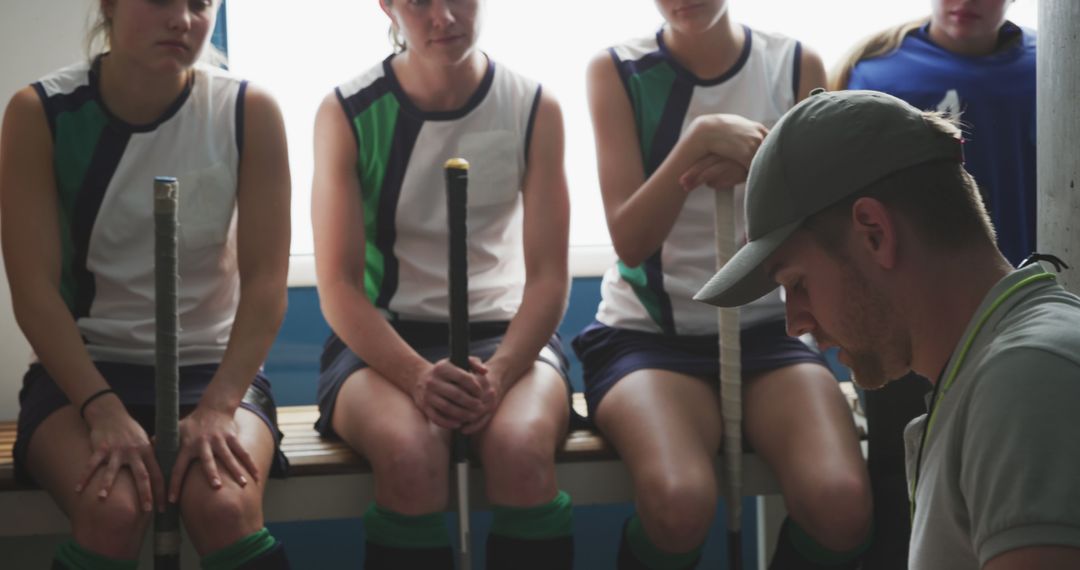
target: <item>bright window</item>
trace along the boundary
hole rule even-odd
[[[312,135],[315,112],[323,97],[337,85],[367,69],[390,53],[387,31],[389,21],[375,0],[309,0],[299,3],[270,0],[229,0],[227,4],[230,68],[270,90],[277,97],[285,115],[293,180],[293,255],[310,254],[313,250],[309,208],[312,170]],[[571,244],[577,250],[609,245],[597,180],[591,124],[587,109],[584,78],[586,64],[593,54],[619,41],[654,33],[662,21],[650,0],[488,0],[479,45],[496,60],[539,81],[561,101],[566,125],[566,158],[573,208]],[[930,13],[930,0],[875,1],[871,10],[865,0],[732,0],[731,8],[734,19],[760,29],[792,35],[820,53],[829,69],[853,43],[876,30]],[[1036,0],[1020,0],[1010,8],[1010,20],[1034,29],[1037,10]]]

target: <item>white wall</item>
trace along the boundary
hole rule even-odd
[[[287,0],[228,0],[230,69],[272,91],[282,106],[288,136],[293,187],[292,254],[310,255],[313,249],[309,207],[312,170],[312,134],[316,108],[332,87],[359,73],[389,53],[386,31],[388,21],[375,0],[305,0],[304,9],[296,9]],[[544,0],[538,3],[521,0],[492,0],[487,2],[479,45],[501,63],[540,82],[560,100],[566,124],[566,165],[571,194],[570,257],[579,257],[582,248],[611,248],[598,187],[591,122],[587,107],[584,79],[588,59],[605,47],[626,39],[651,34],[662,22],[652,0]],[[929,14],[931,0],[732,0],[732,18],[756,28],[792,35],[819,52],[829,68],[862,37],[885,27]],[[1010,19],[1022,25],[1035,27],[1036,0],[1018,0],[1009,10]]]
[[[51,70],[73,62],[83,56],[83,42],[92,0],[0,0],[0,99],[0,116],[5,111],[9,100],[14,93]],[[0,420],[15,419],[18,409],[17,396],[23,374],[30,357],[30,349],[14,321],[6,272],[0,266]]]

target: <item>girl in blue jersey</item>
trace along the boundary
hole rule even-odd
[[[271,467],[284,467],[276,448],[279,438],[269,384],[259,371],[284,313],[289,236],[289,180],[283,122],[275,102],[264,92],[201,62],[220,2],[204,0],[101,0],[98,30],[104,34],[107,51],[84,63],[55,72],[13,96],[4,119],[0,158],[0,185],[4,254],[16,318],[38,357],[23,379],[15,454],[16,474],[45,488],[71,520],[73,538],[58,549],[53,568],[80,569],[133,568],[154,508],[177,502],[187,531],[206,568],[288,568],[284,552],[263,526],[262,495]],[[167,489],[151,445],[154,411],[154,320],[152,184],[158,174],[180,178],[179,237],[180,452]]]
[[[656,0],[666,23],[656,35],[628,42],[596,55],[588,70],[588,86],[607,221],[619,262],[605,274],[597,320],[573,341],[583,364],[590,415],[629,467],[634,482],[637,512],[625,525],[618,560],[619,568],[693,568],[713,517],[718,493],[714,463],[722,438],[717,389],[717,313],[691,300],[715,270],[713,190],[740,194],[749,164],[769,125],[826,78],[819,57],[790,38],[749,29],[732,21],[727,0],[688,3],[676,0]],[[783,307],[777,294],[741,309],[746,437],[778,475],[791,517],[785,524],[773,568],[853,567],[869,532],[870,506],[867,478],[850,414],[835,381],[819,355],[785,332]]]
[[[381,1],[400,50],[337,89],[324,100],[316,118],[313,205],[318,282],[323,311],[334,332],[325,347],[319,384],[320,432],[341,438],[371,461],[375,478],[375,502],[365,515],[366,568],[452,568],[452,556],[443,513],[448,501],[449,440],[453,429],[468,434],[480,458],[494,518],[487,544],[488,568],[569,568],[572,562],[571,508],[568,496],[556,487],[554,453],[566,434],[569,412],[565,362],[554,333],[567,296],[568,197],[564,171],[562,118],[558,103],[537,85],[493,61],[475,47],[483,5],[480,0]],[[444,161],[459,156],[470,162],[468,207],[469,289],[472,371],[460,371],[447,361],[448,309]]]
[[[1005,20],[1011,0],[932,0],[930,17],[902,24],[869,37],[854,48],[835,69],[830,81],[832,89],[869,89],[891,93],[918,108],[946,112],[964,127],[965,167],[975,178],[992,219],[999,249],[1015,266],[1034,250],[1036,235],[1036,133],[1035,129],[1036,59],[1034,33]],[[874,492],[876,540],[866,559],[877,568],[906,568],[910,526],[907,485],[904,473],[903,429],[911,419],[926,412],[925,396],[930,390],[930,382],[913,374],[877,390],[865,392],[869,440],[869,463]]]

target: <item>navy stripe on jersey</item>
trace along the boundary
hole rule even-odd
[[[670,296],[665,290],[663,285],[662,248],[648,258],[643,264],[646,276],[647,286],[655,294],[660,310],[661,321],[658,323],[664,332],[668,334],[675,334],[674,313]]]
[[[750,56],[753,40],[753,35],[751,29],[747,26],[743,24],[744,36],[744,45],[741,53],[738,59],[729,70],[714,80],[703,83],[702,85],[709,86],[719,84],[734,76],[744,67]]]
[[[683,81],[676,81],[672,84],[662,116],[654,135],[646,169],[649,175],[656,171],[669,154],[681,136],[682,124],[692,98],[694,85]],[[661,260],[663,245],[660,249],[646,260],[644,266],[648,288],[653,291],[660,306],[661,327],[666,333],[675,334],[674,315],[670,296],[664,288],[663,273]]]
[[[132,133],[150,133],[177,114],[190,96],[196,75],[192,73],[180,94],[160,116],[150,123],[137,125],[129,123],[114,115],[103,102],[99,100],[101,111],[108,119],[114,128]],[[93,97],[97,99],[100,92],[99,82],[100,68],[103,56],[99,55],[93,63],[89,72],[89,85]]]
[[[411,153],[419,136],[423,121],[404,113],[399,113],[396,120],[394,133],[382,187],[379,206],[378,219],[392,221],[396,219],[396,211]],[[394,252],[396,232],[394,223],[380,223],[376,231],[375,242],[377,247],[383,254],[384,273],[379,295],[374,304],[380,308],[387,308],[398,287],[398,261]]]
[[[645,166],[646,172],[650,175],[656,170],[668,155],[680,138],[684,118],[686,115],[693,95],[694,85],[681,81],[675,81],[672,85],[660,120],[653,137],[650,153]]]
[[[235,120],[236,126],[236,140],[238,155],[242,157],[243,153],[244,133],[244,120],[245,96],[248,85],[248,81],[244,80],[240,82],[236,98]]]
[[[665,58],[676,74],[695,85],[706,87],[718,85],[736,75],[744,66],[748,60],[751,53],[753,34],[748,26],[743,25],[744,37],[744,44],[739,56],[731,68],[715,78],[707,79],[698,77],[680,64],[670,55],[670,51],[663,38],[663,29],[657,32],[656,40],[660,51],[666,56]]]
[[[44,86],[40,82],[32,84],[42,102],[52,136],[55,141],[56,133],[56,118],[66,112],[75,112],[88,102],[95,99],[94,90],[88,85],[81,85],[70,93],[60,93],[50,96],[46,92]]]
[[[526,167],[528,166],[529,152],[532,134],[536,118],[538,108],[541,98],[542,90],[542,86],[538,86],[534,98],[531,108],[528,121],[525,135],[524,154]]]
[[[624,83],[630,76],[644,73],[659,64],[668,63],[668,60],[663,53],[656,51],[648,53],[637,60],[621,60],[614,48],[609,48],[612,57],[621,70],[620,77],[624,79]]]
[[[480,84],[467,101],[461,108],[448,111],[423,111],[416,107],[404,91],[394,72],[391,61],[395,55],[391,55],[383,61],[384,77],[388,80],[390,87],[394,92],[402,109],[407,113],[421,120],[438,121],[448,121],[460,119],[466,116],[483,102],[493,84],[495,68],[491,58],[486,58],[487,66]]]
[[[360,141],[360,136],[354,118],[360,115],[371,105],[392,89],[386,77],[380,77],[364,88],[350,96],[346,98],[342,93],[340,87],[335,88],[335,92],[347,121],[353,133],[354,141]]]
[[[667,58],[660,52],[651,52],[636,60],[623,60],[619,58],[615,48],[609,48],[608,50],[615,65],[620,79],[628,96],[632,104],[633,98],[632,91],[629,82],[630,77],[641,74],[658,65],[667,62]]]
[[[794,101],[798,103],[800,96],[799,86],[801,79],[801,63],[802,49],[801,42],[796,42],[795,45],[793,58],[793,74],[792,85]]]
[[[32,84],[32,86],[42,104],[44,112],[46,116],[51,138],[55,141],[55,123],[53,114],[49,111],[48,100],[48,96],[43,86],[40,82],[36,82]]]
[[[102,130],[101,137],[97,144],[77,199],[71,230],[72,241],[75,249],[73,273],[76,283],[76,291],[73,317],[77,319],[88,315],[95,293],[95,282],[93,274],[88,270],[87,265],[91,234],[106,191],[121,160],[131,135],[129,132],[109,125]]]
[[[648,53],[636,60],[621,60],[614,48],[608,48],[632,108],[635,101],[630,85],[630,78],[648,71],[658,65],[666,64],[675,71],[676,77],[671,86],[660,121],[657,125],[651,143],[649,156],[643,160],[646,176],[650,176],[660,165],[680,138],[683,120],[689,107],[697,79],[692,74],[678,66],[662,46],[662,29],[657,35],[657,40],[661,47],[658,51]],[[665,333],[675,334],[674,313],[670,296],[663,287],[662,247],[641,264],[645,274],[646,286],[653,294],[659,306],[660,320],[658,324]],[[740,58],[742,62],[733,67],[735,71],[742,66],[749,52],[745,50]]]

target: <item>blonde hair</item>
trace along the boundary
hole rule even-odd
[[[926,25],[931,20],[928,16],[891,27],[868,37],[859,43],[841,59],[830,74],[829,90],[847,90],[852,70],[860,61],[884,56],[892,53],[898,49],[907,35],[913,31]]]
[[[111,49],[110,40],[112,29],[112,23],[101,8],[100,2],[95,2],[91,12],[92,18],[87,19],[92,22],[87,33],[84,47],[87,58],[91,61]],[[226,54],[208,41],[200,54],[199,61],[217,67],[227,68],[228,62]],[[219,9],[223,5],[219,1],[215,9]]]

